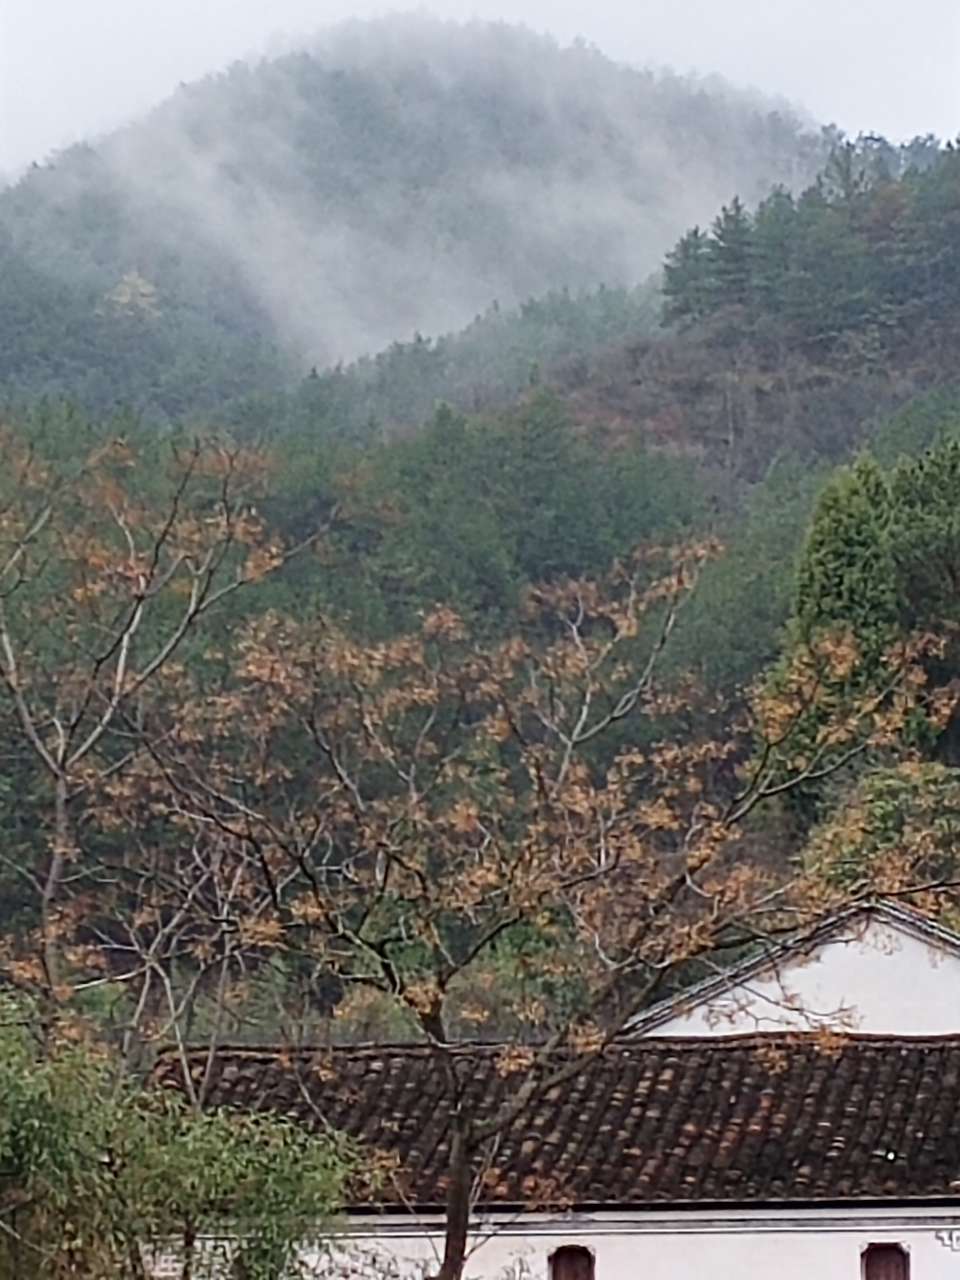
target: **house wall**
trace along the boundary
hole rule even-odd
[[[885,921],[851,922],[804,957],[792,955],[771,972],[761,974],[650,1027],[649,1035],[668,1036],[753,1033],[759,1031],[808,1030],[826,1025],[841,1030],[900,1035],[930,1035],[960,1032],[960,955]]]
[[[548,1280],[550,1254],[564,1244],[584,1245],[595,1254],[595,1280],[692,1280],[773,1277],[779,1280],[861,1280],[861,1253],[869,1243],[900,1243],[909,1251],[912,1280],[956,1280],[960,1275],[960,1210],[844,1214],[833,1211],[701,1214],[619,1214],[526,1219],[496,1228],[471,1257],[466,1280]],[[442,1242],[439,1234],[431,1234],[431,1224],[400,1221],[373,1229],[357,1220],[348,1242],[342,1241],[336,1255],[320,1265],[319,1274],[346,1280],[386,1280],[387,1276],[415,1280],[435,1273]]]

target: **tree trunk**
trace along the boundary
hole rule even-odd
[[[53,847],[42,896],[42,915],[43,961],[47,984],[51,992],[55,991],[61,981],[58,932],[55,925],[56,906],[68,854],[71,847],[71,837],[68,807],[68,779],[61,773],[55,779],[55,812]]]
[[[185,1224],[182,1240],[183,1245],[181,1275],[180,1280],[192,1280],[194,1269],[194,1257],[196,1241],[196,1231],[190,1222]]]
[[[467,1252],[471,1199],[471,1173],[469,1144],[459,1116],[453,1118],[454,1129],[452,1134],[449,1164],[449,1184],[447,1188],[444,1258],[435,1280],[461,1280]]]

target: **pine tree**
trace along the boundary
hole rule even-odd
[[[711,263],[708,250],[709,240],[707,235],[696,226],[681,238],[673,250],[667,255],[664,265],[663,293],[664,297],[663,322],[669,324],[700,319],[709,312],[711,295]]]
[[[753,226],[753,303],[760,313],[778,313],[792,267],[797,233],[797,210],[792,195],[783,188],[777,188],[757,209]]]
[[[750,216],[738,196],[730,204],[724,207],[714,221],[708,246],[708,257],[710,264],[710,283],[717,307],[734,306],[746,306],[751,298],[753,285],[753,226]]]

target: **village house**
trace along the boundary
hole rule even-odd
[[[834,917],[653,1009],[583,1072],[519,1119],[497,1143],[477,1184],[474,1242],[466,1274],[476,1280],[669,1280],[772,1276],[786,1280],[960,1280],[960,937],[904,907],[883,903]],[[441,1244],[446,1158],[445,1077],[424,1045],[351,1047],[286,1053],[224,1048],[213,1063],[211,1101],[246,1108],[276,1108],[310,1126],[332,1125],[391,1155],[396,1170],[373,1199],[352,1204],[337,1252],[325,1265],[332,1276],[422,1276],[434,1273]],[[471,1106],[494,1106],[516,1083],[498,1069],[500,1049],[491,1045],[458,1049],[469,1076]],[[176,1088],[180,1063],[173,1054],[158,1067],[157,1082]]]

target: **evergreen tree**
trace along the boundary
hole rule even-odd
[[[781,187],[776,189],[758,208],[753,223],[753,301],[758,311],[766,316],[777,315],[782,297],[789,286],[788,279],[792,269],[797,231],[797,212],[794,200],[790,193]]]
[[[864,135],[854,141],[838,138],[822,175],[795,199],[783,188],[775,189],[751,217],[739,197],[719,212],[706,239],[696,229],[682,237],[665,262],[665,322],[700,319],[730,309],[747,309],[757,334],[768,334],[771,319],[779,336],[793,340],[807,355],[826,356],[838,352],[876,361],[893,340],[942,322],[960,303],[960,159],[953,144],[941,149],[933,138],[919,138],[898,148],[878,135]]]
[[[797,571],[794,622],[796,636],[802,643],[810,643],[819,632],[840,626],[850,628],[873,659],[879,660],[899,622],[898,584],[889,534],[891,500],[888,478],[876,462],[866,456],[851,467],[841,468],[830,480],[820,498]]]
[[[721,300],[723,305],[746,306],[752,296],[754,262],[753,257],[754,244],[752,220],[739,197],[735,197],[731,204],[723,207],[713,223],[707,248],[710,267],[710,287],[715,297]]]
[[[664,263],[663,294],[664,298],[663,319],[666,324],[699,320],[709,311],[711,300],[711,261],[709,251],[709,237],[696,226],[683,235]]]

